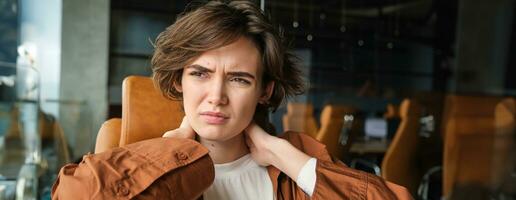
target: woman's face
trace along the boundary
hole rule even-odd
[[[183,101],[185,113],[193,130],[203,139],[217,141],[226,141],[241,133],[249,124],[253,117],[257,103],[263,100],[267,100],[270,95],[272,88],[272,84],[269,85],[265,91],[261,89],[261,70],[260,54],[252,41],[244,37],[242,37],[230,44],[204,53],[190,64],[185,67],[183,71],[181,85],[176,88],[183,93]]]

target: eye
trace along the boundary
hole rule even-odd
[[[196,77],[200,79],[204,79],[208,78],[208,74],[205,72],[197,71],[193,71],[188,74],[191,76],[192,76]]]
[[[230,81],[238,83],[244,85],[250,85],[251,83],[251,82],[243,78],[233,77],[235,78],[231,78]]]

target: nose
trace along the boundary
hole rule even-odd
[[[211,87],[210,87],[208,99],[208,103],[214,105],[226,105],[228,102],[228,98],[226,92],[226,91],[223,80],[218,80],[213,82]]]

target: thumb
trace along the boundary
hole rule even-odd
[[[181,123],[179,128],[180,128],[182,133],[184,134],[189,138],[194,138],[195,136],[195,132],[191,126],[189,122],[187,117],[185,116],[184,116]]]
[[[246,127],[245,131],[248,137],[253,140],[257,138],[255,137],[260,137],[264,131],[264,130],[253,121]]]

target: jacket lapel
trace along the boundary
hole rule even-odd
[[[275,167],[271,165],[267,167],[268,173],[272,183],[273,189],[273,194],[277,194],[278,182],[279,175],[281,172],[280,170]]]

